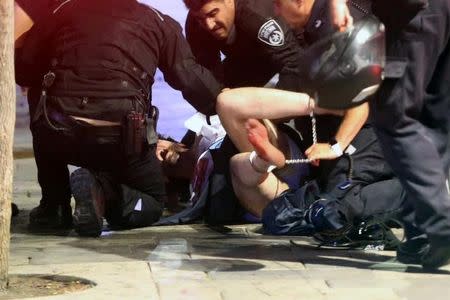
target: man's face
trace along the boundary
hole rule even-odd
[[[222,40],[227,39],[230,33],[234,23],[235,15],[235,5],[234,0],[211,0],[202,7],[197,11],[193,11],[191,12],[196,19],[201,25],[205,29],[218,40]]]

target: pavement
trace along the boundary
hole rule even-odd
[[[14,151],[15,155],[14,194],[13,201],[20,207],[20,215],[12,219],[10,262],[10,274],[43,274],[73,276],[95,282],[95,287],[79,292],[35,299],[162,299],[166,300],[213,299],[284,299],[378,299],[383,300],[412,299],[450,299],[450,266],[437,273],[424,273],[419,266],[401,264],[395,261],[395,251],[370,251],[319,249],[313,239],[301,237],[276,237],[261,234],[261,226],[257,224],[210,227],[204,224],[154,227],[121,231],[104,231],[100,238],[80,238],[73,232],[43,235],[30,232],[27,227],[29,210],[38,204],[40,197],[40,190],[36,177],[36,168],[32,157],[31,136],[26,126],[18,126],[15,136]]]

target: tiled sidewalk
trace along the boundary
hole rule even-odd
[[[16,171],[15,177],[14,200],[22,210],[19,216],[13,220],[11,247],[11,262],[10,273],[31,274],[40,273],[77,276],[97,282],[97,287],[78,293],[52,297],[47,299],[255,299],[378,299],[382,300],[397,299],[450,299],[450,267],[438,274],[422,273],[420,266],[408,266],[394,262],[395,253],[387,251],[373,252],[317,249],[313,241],[307,238],[283,238],[260,235],[258,225],[240,225],[218,228],[210,228],[202,224],[166,227],[158,227],[116,232],[106,232],[100,239],[79,238],[72,232],[65,236],[37,235],[29,233],[26,227],[28,211],[39,201],[39,189],[35,177],[36,170],[32,159],[15,160]]]

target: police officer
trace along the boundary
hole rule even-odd
[[[400,179],[407,193],[407,199],[410,206],[405,211],[405,220],[407,241],[397,250],[397,259],[402,262],[422,264],[424,268],[436,269],[450,262],[450,200],[448,188],[448,173],[450,161],[450,101],[450,92],[449,88],[450,68],[450,2],[446,0],[401,0],[395,2],[382,0],[373,0],[374,13],[385,23],[387,35],[387,56],[393,58],[393,76],[385,79],[375,100],[371,103],[378,135],[386,158]],[[341,28],[351,24],[351,19],[340,0],[333,0],[334,23]]]
[[[264,0],[260,1],[252,0],[183,0],[189,10],[186,22],[186,37],[199,63],[211,70],[227,87],[250,86],[264,86],[276,73],[280,72],[280,80],[278,85],[284,89],[293,90],[299,89],[299,82],[298,78],[299,72],[297,60],[300,49],[293,33],[282,19],[275,16],[272,0]],[[221,62],[221,52],[225,57]]]
[[[134,0],[66,1],[43,1],[36,5],[36,1],[18,0],[19,5],[35,23],[27,35],[21,50],[16,57],[18,83],[31,87],[29,95],[32,133],[39,180],[42,190],[41,204],[30,212],[30,222],[32,226],[47,225],[70,226],[71,218],[70,198],[72,192],[76,202],[74,217],[75,229],[81,235],[100,236],[103,216],[113,225],[124,227],[137,227],[150,225],[159,219],[166,195],[159,162],[155,153],[155,141],[152,137],[149,96],[156,68],[160,68],[169,84],[182,92],[185,98],[198,110],[206,114],[214,113],[215,99],[221,87],[209,72],[196,63],[188,45],[184,39],[181,28],[172,18]],[[84,167],[75,171],[69,180],[68,163]]]

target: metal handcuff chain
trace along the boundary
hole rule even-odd
[[[312,98],[310,97],[308,101],[308,107],[310,111],[310,113],[309,115],[311,120],[312,134],[313,144],[317,144],[317,137],[316,120],[313,109],[311,104]],[[286,165],[295,164],[310,163],[313,161],[310,159],[288,159],[290,160],[286,160],[285,163]]]

